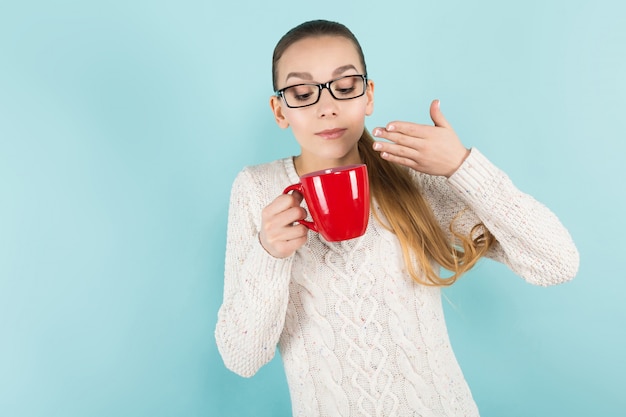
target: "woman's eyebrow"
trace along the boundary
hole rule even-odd
[[[290,72],[285,79],[286,82],[289,78],[295,77],[293,78],[298,78],[308,80],[313,80],[313,78],[311,74],[306,72]]]
[[[346,65],[339,67],[333,71],[333,76],[337,76],[340,75],[345,72],[352,69],[356,71],[358,71],[354,65],[350,64],[349,64],[347,65]]]
[[[291,72],[286,76],[285,81],[286,81],[290,78],[298,78],[306,80],[313,80],[313,76],[307,72]],[[338,76],[349,70],[353,70],[358,71],[354,65],[348,64],[349,65],[344,65],[337,68],[332,72],[333,76]]]

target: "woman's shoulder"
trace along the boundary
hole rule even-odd
[[[247,171],[262,174],[266,172],[271,172],[283,169],[285,169],[285,166],[291,157],[278,159],[274,161],[251,165],[246,165],[241,171]]]
[[[290,166],[293,166],[291,158],[283,158],[268,162],[251,165],[248,165],[241,169],[238,176],[245,176],[256,181],[267,181],[274,180],[278,178],[289,178],[290,174],[289,170]]]
[[[246,166],[240,170],[234,182],[234,187],[241,187],[257,189],[261,192],[266,192],[275,193],[277,189],[281,191],[293,181],[289,178],[293,175],[289,172],[293,169],[292,157],[275,160],[270,162]]]

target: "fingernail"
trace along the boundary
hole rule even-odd
[[[373,131],[373,135],[378,137],[379,135],[380,137],[381,132],[382,131],[378,128],[375,128]]]
[[[387,126],[386,130],[389,131],[391,131],[395,130],[395,126],[394,125],[391,125]]]
[[[378,142],[376,142],[373,147],[374,147],[374,150],[380,150],[382,148],[382,144]]]

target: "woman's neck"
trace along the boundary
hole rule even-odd
[[[357,148],[355,146],[355,150],[341,158],[333,159],[326,159],[316,158],[302,154],[294,157],[293,161],[296,172],[300,176],[313,172],[336,167],[357,164],[361,164],[362,160]]]

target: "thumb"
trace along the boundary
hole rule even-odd
[[[432,101],[430,108],[430,116],[435,126],[440,127],[451,128],[451,125],[447,121],[443,115],[440,108],[440,100],[437,99]]]

